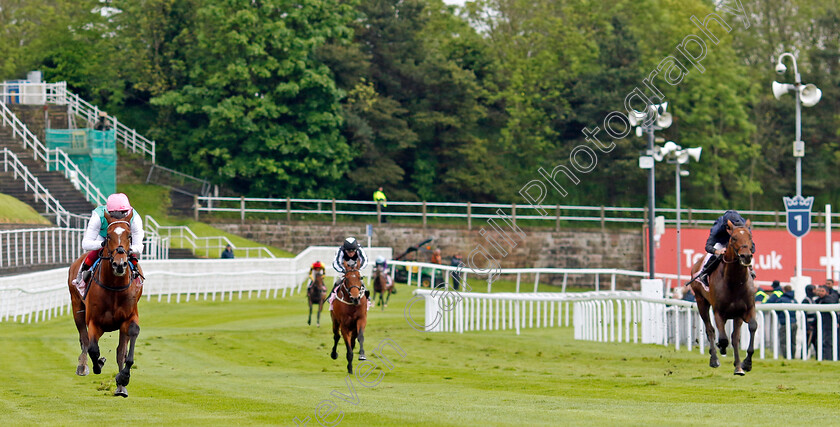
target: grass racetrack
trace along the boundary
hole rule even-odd
[[[390,338],[406,352],[405,359],[386,349],[393,366],[376,386],[367,389],[351,379],[358,399],[345,401],[331,393],[349,395],[342,342],[336,362],[328,357],[332,342],[329,314],[325,307],[320,328],[307,326],[304,297],[170,303],[143,300],[140,305],[141,327],[128,399],[113,397],[117,333],[107,333],[99,345],[108,360],[101,375],[75,376],[79,347],[76,330],[69,315],[36,324],[0,323],[0,425],[73,425],[115,423],[134,425],[294,425],[293,417],[311,417],[308,426],[318,425],[314,409],[328,398],[337,406],[324,425],[333,425],[342,411],[341,425],[717,425],[735,423],[766,425],[838,425],[834,404],[840,396],[837,386],[839,364],[831,362],[755,360],[753,372],[744,377],[733,376],[731,351],[718,369],[708,368],[708,355],[652,345],[596,343],[572,340],[572,328],[524,329],[519,337],[510,331],[487,331],[462,334],[417,332],[407,324],[402,310],[412,293],[402,285],[384,314],[376,307],[370,311],[366,343],[368,360],[377,361],[372,353],[382,338]],[[416,320],[422,322],[422,302],[415,306]]]

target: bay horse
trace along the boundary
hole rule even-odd
[[[381,269],[378,265],[373,268],[373,300],[376,301],[376,295],[379,294],[379,304],[384,312],[384,307],[386,307],[391,295],[394,286],[393,283],[389,285],[387,279],[384,269]],[[383,304],[383,294],[387,291],[387,296]]]
[[[703,320],[707,337],[709,342],[710,366],[717,369],[720,365],[714,345],[715,331],[710,321],[709,308],[713,308],[715,320],[719,337],[717,345],[722,355],[725,355],[729,342],[726,337],[725,324],[728,319],[733,319],[733,328],[731,336],[734,358],[735,375],[742,376],[752,369],[752,357],[754,350],[754,340],[757,327],[755,303],[755,289],[751,279],[749,268],[753,255],[751,251],[753,244],[750,228],[751,223],[748,219],[745,225],[734,226],[731,221],[727,221],[727,231],[731,235],[721,263],[708,276],[709,287],[708,291],[698,280],[691,281],[690,285],[694,292],[700,316]],[[750,336],[746,359],[741,362],[739,352],[741,327],[744,322],[748,323]],[[702,267],[703,261],[701,258],[691,269],[692,278]]]
[[[339,339],[342,336],[346,347],[347,369],[349,374],[353,373],[352,369],[353,351],[357,337],[360,347],[359,358],[360,362],[366,360],[364,348],[364,330],[366,326],[367,319],[368,297],[364,288],[358,268],[352,269],[344,262],[345,272],[345,279],[336,290],[336,298],[332,305],[331,316],[333,323],[334,344],[331,354],[333,361],[339,356],[336,350]]]
[[[317,321],[317,326],[320,327],[320,317],[327,294],[324,282],[324,273],[319,269],[314,270],[314,277],[312,286],[310,286],[307,292],[307,299],[309,307],[309,318],[306,324],[311,325],[312,308],[314,304],[318,304]]]
[[[94,374],[100,374],[106,359],[101,357],[98,342],[103,333],[119,330],[119,343],[117,349],[117,360],[119,371],[115,378],[117,386],[114,396],[129,397],[126,388],[130,379],[130,370],[134,362],[135,343],[140,330],[137,304],[142,294],[142,282],[138,279],[133,281],[128,258],[131,244],[131,227],[130,222],[134,212],[122,219],[114,219],[106,210],[105,215],[108,224],[103,248],[100,250],[98,265],[92,270],[87,289],[87,294],[84,299],[72,282],[86,256],[86,253],[73,262],[69,270],[68,282],[75,323],[78,330],[81,349],[76,374],[82,376],[88,375],[87,355],[90,355]],[[126,351],[130,340],[130,350]]]

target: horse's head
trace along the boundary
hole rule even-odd
[[[751,231],[751,221],[747,220],[745,224],[736,226],[730,221],[727,221],[727,230],[730,235],[729,243],[727,249],[727,253],[735,254],[738,258],[741,265],[747,267],[752,263],[752,251],[753,243]]]
[[[357,305],[361,302],[361,298],[364,294],[360,271],[356,268],[349,267],[345,261],[345,267],[346,269],[344,286],[348,294],[348,299],[351,304]]]
[[[105,211],[105,217],[108,223],[104,249],[105,249],[105,258],[109,259],[114,276],[124,276],[128,270],[128,259],[131,243],[131,227],[130,223],[134,211],[130,211],[126,217],[118,219],[111,216],[109,212]]]

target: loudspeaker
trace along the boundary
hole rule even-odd
[[[694,147],[696,148],[691,148],[684,150],[687,152],[688,156],[692,157],[695,161],[699,161],[701,155],[702,147]]]
[[[661,151],[662,156],[667,156],[669,153],[677,151],[681,149],[681,147],[672,141],[667,141],[662,148]]]
[[[779,100],[781,96],[785,94],[790,90],[792,85],[780,83],[775,81],[772,84],[772,90],[775,98]]]
[[[820,101],[822,93],[820,89],[813,84],[808,84],[800,89],[800,98],[803,106],[810,107],[816,105]]]
[[[670,127],[672,123],[673,119],[671,114],[666,112],[665,113],[658,116],[656,121],[656,125],[661,128],[664,129]]]

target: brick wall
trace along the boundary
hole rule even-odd
[[[631,231],[625,230],[567,230],[558,232],[538,230],[523,230],[526,235],[508,255],[502,258],[495,250],[490,249],[504,268],[523,267],[593,268],[618,268],[639,271],[643,270],[642,241],[642,230]],[[339,245],[346,236],[355,236],[366,245],[365,225],[330,225],[326,224],[261,222],[257,223],[231,223],[214,225],[226,231],[269,245],[277,247],[296,253],[312,245]],[[479,244],[490,247],[477,230],[429,228],[390,225],[375,226],[371,246],[385,246],[393,248],[395,256],[428,238],[433,238],[432,246],[440,248],[445,262],[454,254],[459,254],[464,258]],[[620,281],[619,286],[626,287],[636,284],[637,280]],[[571,284],[582,283],[579,278],[570,277]],[[553,277],[552,282],[558,285],[563,278]],[[610,279],[602,276],[602,281]]]

